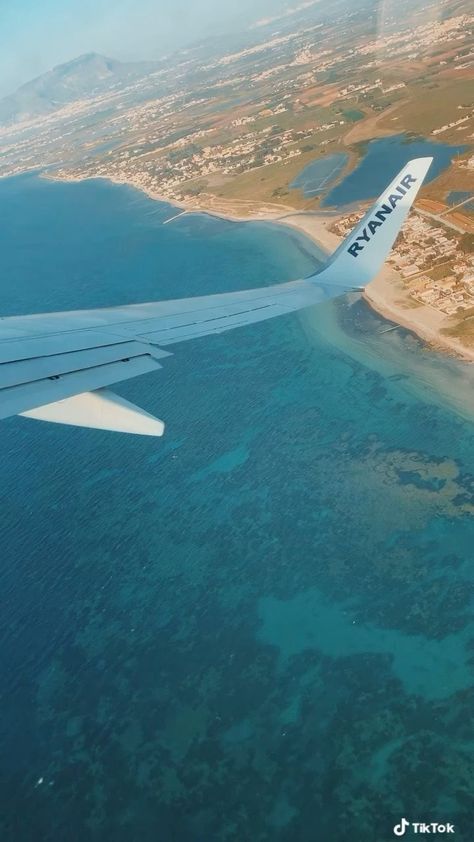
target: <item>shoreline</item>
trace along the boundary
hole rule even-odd
[[[335,216],[316,211],[299,210],[281,205],[260,205],[252,200],[216,201],[212,205],[172,200],[130,180],[101,175],[88,178],[70,177],[62,178],[43,172],[40,177],[54,181],[73,182],[101,179],[117,185],[133,187],[152,199],[169,205],[177,209],[176,217],[187,214],[198,213],[236,222],[271,222],[297,231],[307,237],[321,250],[329,255],[341,244],[342,238],[327,229]],[[474,362],[474,348],[470,348],[454,337],[443,334],[442,330],[450,326],[453,320],[431,306],[418,304],[410,297],[399,273],[387,262],[376,278],[365,289],[362,294],[364,301],[376,312],[384,318],[415,334],[433,350],[449,354],[465,362]],[[175,217],[171,217],[168,222],[172,221]]]

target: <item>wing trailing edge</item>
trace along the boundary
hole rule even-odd
[[[161,301],[101,309],[0,318],[0,419],[15,415],[59,423],[144,435],[162,436],[164,423],[108,390],[111,385],[161,368],[161,360],[169,355],[164,346],[218,333],[290,313],[342,295],[350,290],[363,289],[378,274],[392,247],[430,167],[432,157],[409,161],[321,270],[307,278],[260,288],[168,301]]]

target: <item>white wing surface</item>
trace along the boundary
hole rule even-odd
[[[279,316],[341,295],[350,290],[363,288],[375,277],[388,255],[430,166],[432,158],[419,158],[409,162],[389,186],[351,234],[341,245],[324,268],[308,278],[256,289],[198,297],[109,308],[0,318],[0,419],[17,414],[49,421],[148,435],[163,435],[163,423],[109,391],[107,386],[161,368],[161,361],[170,354],[165,349],[169,345]]]

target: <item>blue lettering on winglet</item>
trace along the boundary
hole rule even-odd
[[[378,228],[383,225],[388,215],[390,215],[396,206],[397,202],[401,201],[402,197],[411,189],[412,184],[416,183],[417,179],[407,173],[401,181],[397,188],[387,198],[385,203],[381,205],[347,250],[353,257],[357,257],[359,253],[363,251],[366,245],[376,233]]]

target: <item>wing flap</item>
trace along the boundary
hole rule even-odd
[[[147,352],[147,347],[138,342],[131,341],[80,351],[75,351],[0,364],[0,390],[5,388],[61,375],[112,362],[116,362],[135,357],[142,356]]]
[[[47,378],[10,387],[0,390],[0,419],[25,412],[44,405],[71,397],[76,394],[94,390],[143,374],[162,368],[159,362],[149,354],[144,354],[127,360],[98,365],[60,375],[55,379]]]
[[[159,436],[163,435],[165,427],[164,423],[145,411],[107,389],[100,389],[92,392],[82,393],[20,414],[25,417],[68,425],[127,433],[136,435]]]
[[[114,337],[112,332],[108,333],[88,330],[61,331],[58,323],[56,327],[57,332],[49,334],[45,332],[43,336],[39,330],[37,336],[26,336],[22,339],[6,339],[0,343],[0,364],[11,362],[55,355],[123,343],[124,336]]]

